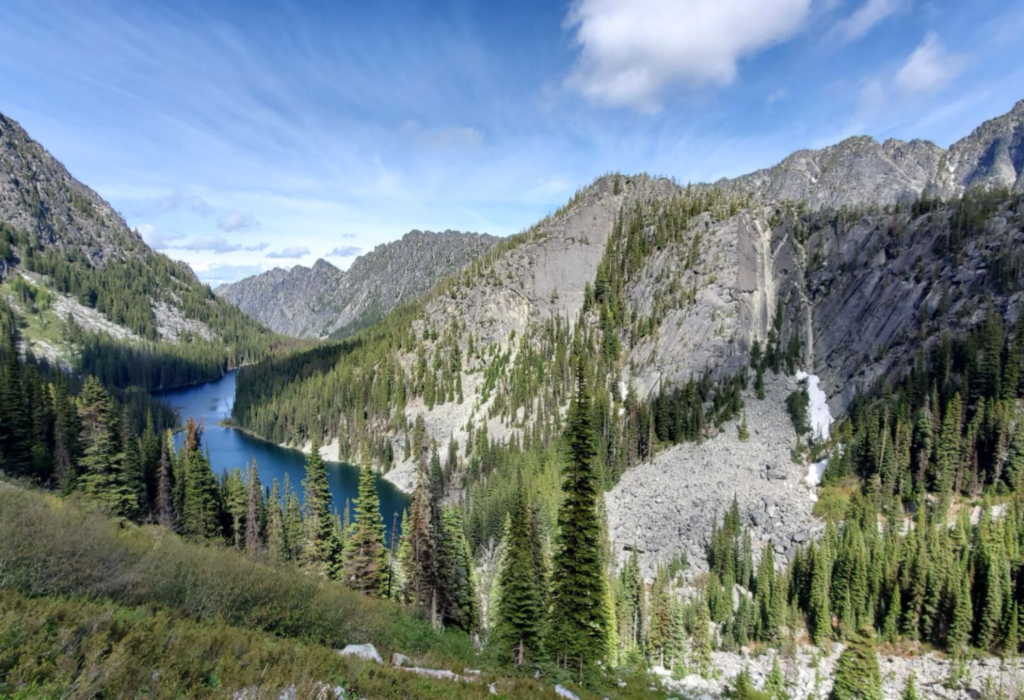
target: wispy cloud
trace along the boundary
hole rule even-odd
[[[920,94],[933,92],[946,86],[962,72],[966,63],[966,58],[961,55],[948,52],[936,34],[930,32],[921,44],[917,47],[894,77],[894,85],[901,91],[908,94]]]
[[[229,212],[220,218],[217,223],[217,227],[226,232],[248,231],[260,227],[260,223],[253,218],[250,214],[236,210]]]
[[[214,235],[207,235],[182,243],[169,246],[182,250],[198,252],[207,251],[222,254],[242,251],[257,252],[265,250],[270,245],[264,242],[248,245],[230,242],[222,236]]]
[[[208,215],[213,213],[213,209],[205,199],[198,195],[192,194],[189,195],[178,192],[176,192],[162,197],[157,200],[157,205],[159,209],[166,211],[172,211],[184,209],[203,215]]]
[[[685,4],[672,0],[578,0],[565,20],[566,27],[576,29],[575,40],[580,49],[580,54],[567,82],[595,104],[614,107],[630,107],[649,112],[660,110],[662,91],[675,84],[702,85],[728,85],[735,80],[739,60],[792,37],[803,27],[808,15],[811,0],[693,0]]]
[[[856,10],[846,17],[838,21],[833,27],[831,35],[845,42],[855,41],[867,35],[874,27],[893,15],[904,6],[906,0],[866,0]]]
[[[362,251],[361,247],[353,246],[343,246],[339,247],[336,247],[326,254],[329,257],[339,257],[344,258],[358,256]]]
[[[978,85],[990,86],[988,95],[928,130],[927,137],[945,143],[1007,108],[1008,93],[1020,93],[1024,46],[1012,30],[1021,26],[1021,10],[1002,0],[943,3],[941,13],[918,1],[911,13],[881,0],[577,0],[566,3],[320,3],[313,6],[274,2],[243,18],[227,3],[80,3],[37,0],[4,0],[0,2],[0,70],[4,113],[18,120],[78,178],[98,191],[154,244],[196,264],[209,260],[256,267],[299,260],[265,255],[302,245],[316,252],[356,245],[364,251],[414,228],[480,230],[503,235],[526,229],[604,171],[653,172],[686,182],[744,173],[846,128],[881,136],[914,137],[917,122]],[[924,26],[946,41],[944,52],[921,55],[896,78],[924,37]],[[970,50],[961,71],[924,70]],[[859,94],[874,110],[857,112]]]
[[[136,230],[145,242],[152,248],[156,250],[165,250],[172,246],[175,239],[173,237],[158,231],[156,227],[150,223],[142,223],[137,226]]]
[[[268,253],[266,256],[269,259],[297,259],[309,254],[309,248],[304,246],[290,247]]]
[[[413,142],[418,148],[446,150],[451,149],[477,149],[483,144],[483,136],[481,132],[473,127],[465,126],[438,128],[426,128],[414,121],[405,121],[402,126],[402,130]]]

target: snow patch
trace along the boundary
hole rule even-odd
[[[796,378],[801,381],[806,380],[809,399],[809,410],[812,432],[816,439],[822,440],[827,438],[833,419],[830,413],[827,401],[827,396],[820,387],[820,380],[818,376],[799,370],[796,374]]]
[[[811,487],[816,487],[820,485],[823,474],[828,464],[828,460],[825,459],[818,462],[814,462],[808,466],[808,470],[805,479],[805,483]]]

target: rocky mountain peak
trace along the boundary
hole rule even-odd
[[[105,261],[144,254],[146,247],[140,236],[129,228],[119,214],[94,191],[72,177],[62,164],[29,136],[16,121],[0,113],[0,219],[19,229],[37,234],[41,243],[63,250],[74,249],[94,266],[102,267]]]

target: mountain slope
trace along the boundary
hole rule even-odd
[[[343,272],[321,258],[310,268],[296,266],[287,271],[277,269],[216,288],[217,295],[235,304],[243,311],[281,333],[302,337],[320,337],[346,335],[377,320],[397,306],[413,301],[441,280],[462,268],[466,263],[490,248],[497,239],[489,235],[451,231],[437,233],[412,230],[399,240],[381,245],[356,259],[349,270]]]
[[[375,336],[388,341],[367,356],[342,348],[318,369],[280,377],[272,414],[266,393],[252,404],[240,398],[238,419],[259,432],[265,429],[258,415],[292,415],[288,430],[275,429],[275,439],[302,443],[308,430],[301,399],[351,380],[357,363],[366,396],[374,392],[374,411],[349,415],[337,402],[323,401],[314,414],[343,457],[356,458],[373,445],[372,458],[393,465],[388,477],[407,489],[415,482],[416,451],[405,448],[409,427],[422,416],[426,434],[443,452],[450,442],[471,443],[485,425],[490,440],[514,442],[556,426],[570,369],[558,353],[577,320],[616,378],[618,411],[631,388],[637,401],[649,401],[706,374],[727,378],[748,367],[755,344],[819,375],[836,411],[841,411],[857,391],[905,366],[920,349],[947,332],[976,324],[987,298],[1011,321],[1020,303],[1021,237],[1019,197],[1001,192],[1020,176],[1004,169],[996,179],[980,176],[983,161],[969,154],[1013,151],[1024,103],[1019,103],[1010,114],[987,123],[946,152],[923,142],[877,144],[860,138],[823,151],[798,153],[772,169],[732,181],[684,188],[662,179],[608,175],[582,190],[561,210],[525,233],[507,240],[439,286],[419,310],[384,322]],[[915,201],[938,186],[953,188],[948,205]],[[952,155],[957,159],[955,183],[942,185],[938,174]]]
[[[217,297],[187,267],[151,250],[109,205],[79,181],[14,121],[0,114],[0,302],[8,306],[21,318],[21,344],[53,361],[86,363],[83,369],[103,375],[123,386],[129,372],[151,364],[153,373],[143,386],[164,386],[175,381],[193,381],[218,375],[225,367],[262,358],[277,341],[273,333]],[[162,372],[158,366],[161,357],[183,371]],[[118,360],[102,351],[105,346],[117,347]]]

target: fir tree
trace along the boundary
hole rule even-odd
[[[899,624],[902,614],[901,594],[899,585],[894,583],[891,592],[882,626],[882,637],[883,641],[894,644],[898,641],[899,631]]]
[[[289,547],[287,542],[284,521],[284,513],[282,507],[282,498],[278,481],[275,477],[272,483],[267,505],[267,524],[266,541],[268,555],[272,561],[282,562],[287,560]]]
[[[435,544],[428,492],[423,478],[421,478],[414,493],[413,502],[410,509],[409,528],[407,532],[403,532],[403,539],[408,539],[407,543],[403,543],[406,555],[403,560],[404,572],[406,578],[408,595],[411,601],[428,610],[433,625],[437,628],[440,623],[437,608],[437,581]]]
[[[831,557],[827,541],[823,540],[813,552],[813,566],[810,587],[809,607],[812,638],[815,645],[822,645],[832,636],[829,588],[831,580]]]
[[[563,501],[558,514],[558,539],[560,551],[555,560],[551,598],[551,649],[563,666],[578,665],[581,676],[584,669],[603,657],[611,622],[607,617],[605,602],[607,585],[600,541],[601,529],[597,516],[598,482],[592,462],[595,455],[591,407],[581,353],[577,365],[576,390],[570,408],[565,436],[569,454],[569,463],[564,470]]]
[[[95,378],[89,377],[79,397],[80,441],[82,448],[80,463],[81,474],[78,480],[78,487],[88,499],[115,517],[128,517],[136,511],[137,498],[130,490],[124,470],[124,454],[121,448],[118,422],[111,397]]]
[[[973,614],[971,598],[969,577],[965,574],[960,579],[951,623],[947,639],[949,648],[955,658],[961,658],[966,651],[973,620]]]
[[[954,487],[956,475],[960,465],[961,435],[962,407],[960,394],[956,393],[947,405],[936,450],[936,471],[935,490],[944,497],[951,494]]]
[[[908,675],[904,688],[900,696],[900,700],[918,700],[918,696],[916,684],[916,678],[915,674],[912,670]]]
[[[667,571],[660,570],[651,589],[650,616],[648,639],[651,654],[657,656],[658,665],[665,667],[665,660],[672,636],[672,611],[671,600],[668,588],[669,581]],[[643,600],[643,584],[641,579],[639,604],[642,612]]]
[[[284,540],[287,545],[287,559],[294,562],[304,561],[306,557],[306,542],[302,516],[302,509],[296,492],[291,488],[288,474],[286,472],[284,483]]]
[[[3,347],[0,351],[0,408],[0,425],[4,426],[0,434],[0,466],[14,475],[27,475],[30,468],[30,450],[31,430],[28,414],[25,409],[26,403],[21,369],[14,339],[13,331],[4,329]]]
[[[332,535],[331,504],[332,498],[327,478],[326,466],[320,454],[320,443],[318,435],[314,434],[309,455],[306,461],[304,478],[302,482],[304,498],[303,502],[304,510],[303,526],[304,532],[304,553],[310,568],[324,576],[331,564],[331,543]]]
[[[360,466],[358,496],[355,503],[355,528],[345,548],[344,580],[350,587],[372,596],[379,596],[384,593],[386,585],[386,553],[384,537],[384,528],[373,473],[367,465]]]
[[[845,650],[841,654],[835,668],[833,687],[828,700],[882,700],[882,685],[875,640],[869,631],[862,631],[852,635]]]
[[[259,479],[257,463],[255,457],[246,476],[246,489],[247,493],[246,504],[244,547],[247,553],[253,554],[262,550],[263,546],[263,539],[261,531],[261,512],[264,508],[262,486]]]
[[[544,608],[543,599],[544,584],[534,550],[532,527],[532,511],[520,470],[517,476],[517,488],[508,518],[498,579],[498,586],[496,635],[503,656],[519,666],[538,659],[541,651],[541,637]]]
[[[67,384],[64,374],[60,372],[50,387],[54,415],[53,432],[53,479],[58,490],[67,494],[73,487],[77,475],[75,466],[77,437],[79,431],[76,412],[72,401],[68,395]],[[2,410],[0,412],[0,420],[6,425]],[[0,444],[0,455],[4,449]]]
[[[166,443],[162,441],[159,462],[159,475],[156,505],[156,514],[157,522],[167,528],[175,529],[177,525],[177,516],[174,506],[174,478],[171,460]]]
[[[707,603],[704,598],[699,598],[696,604],[696,613],[691,636],[692,646],[690,660],[693,669],[704,678],[709,679],[715,671],[712,657],[710,622],[710,615]]]
[[[191,418],[186,424],[186,436],[182,454],[184,487],[180,515],[181,533],[196,538],[212,539],[221,536],[220,519],[220,492],[206,455],[201,451],[201,428]]]
[[[619,578],[619,603],[617,608],[622,620],[619,632],[619,637],[627,651],[641,645],[644,626],[644,584],[640,571],[638,555],[635,546],[624,566]]]
[[[472,633],[478,630],[479,624],[478,601],[472,555],[465,535],[461,512],[457,507],[449,506],[443,510],[441,521],[441,533],[436,550],[436,562],[439,594],[438,607],[442,623]]]
[[[788,700],[788,695],[785,691],[785,680],[780,667],[777,653],[773,658],[772,667],[765,681],[764,690],[772,700]]]

